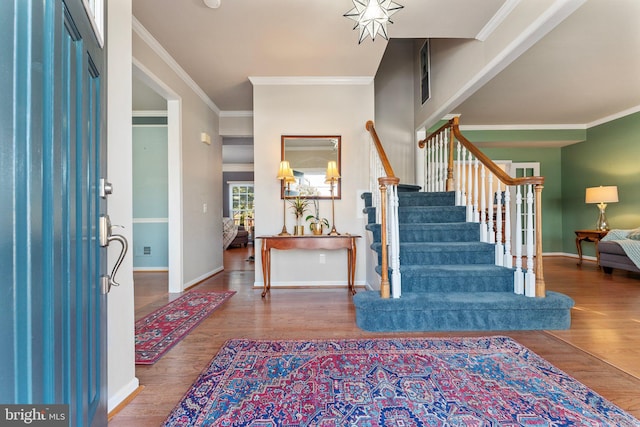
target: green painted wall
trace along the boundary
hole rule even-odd
[[[625,117],[591,128],[587,132],[587,141],[562,148],[563,233],[563,246],[565,252],[576,253],[574,229],[594,229],[599,211],[595,205],[584,204],[585,188],[602,185],[618,185],[619,203],[608,204],[606,212],[612,228],[633,228],[640,227],[640,112]],[[584,255],[595,255],[594,245],[584,244]]]
[[[514,162],[540,162],[540,174],[546,178],[542,195],[542,212],[543,252],[563,252],[562,232],[563,228],[561,150],[560,148],[481,148],[484,153],[494,160],[510,160]]]

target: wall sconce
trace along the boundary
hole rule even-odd
[[[585,199],[585,203],[590,204],[598,203],[596,204],[599,209],[599,216],[596,225],[596,229],[600,231],[605,231],[609,230],[609,224],[606,217],[605,210],[607,206],[607,203],[611,203],[618,202],[618,191],[617,186],[601,186],[595,187],[586,188]]]
[[[278,180],[282,181],[282,185],[286,185],[286,191],[283,198],[283,227],[281,233],[277,234],[280,236],[290,236],[286,228],[286,196],[290,191],[289,187],[291,182],[295,182],[295,179],[293,175],[293,172],[288,161],[284,160],[280,162],[277,178]]]
[[[327,167],[325,181],[325,183],[330,183],[331,187],[332,214],[332,227],[329,235],[339,235],[335,227],[335,221],[334,198],[334,188],[336,181],[340,179],[339,173],[337,169],[337,165],[336,161],[329,161]]]

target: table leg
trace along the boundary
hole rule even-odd
[[[354,282],[355,282],[355,269],[357,257],[357,248],[355,243],[355,239],[351,238],[350,248],[348,251],[348,280],[349,290],[352,296],[356,294]]]
[[[581,244],[583,239],[582,239],[579,237],[577,237],[576,240],[576,246],[579,258],[579,261],[577,265],[582,265],[583,259],[582,251],[582,247]]]
[[[271,272],[270,263],[270,250],[266,248],[266,241],[267,240],[263,239],[262,244],[262,249],[261,253],[263,276],[263,288],[262,297],[265,298],[266,294],[270,289],[270,270]]]

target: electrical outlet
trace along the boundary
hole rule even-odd
[[[206,203],[203,203],[202,207],[203,213],[207,213],[208,209],[208,207]]]
[[[326,264],[326,257],[324,253],[321,253],[319,256],[319,263],[322,264]]]

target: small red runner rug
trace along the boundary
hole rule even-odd
[[[135,364],[148,365],[155,363],[159,359],[171,348],[181,340],[194,328],[205,319],[235,293],[234,291],[220,292],[207,292],[191,291],[135,322]]]
[[[417,338],[308,341],[259,341],[238,339],[227,342],[165,421],[163,426],[242,426],[265,427],[285,426],[326,427],[358,426],[375,427],[402,426],[408,427],[451,426],[498,427],[532,426],[639,427],[640,421],[508,337],[483,337],[479,338]]]

